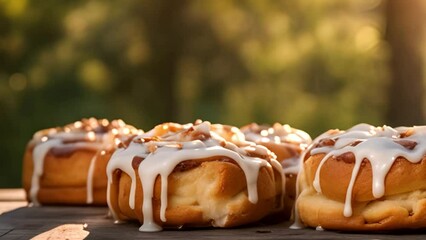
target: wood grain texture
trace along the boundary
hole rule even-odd
[[[80,236],[75,239],[86,237],[86,239],[201,239],[309,239],[403,239],[407,238],[414,239],[425,239],[426,235],[422,235],[422,231],[417,231],[369,234],[363,233],[343,233],[327,231],[316,231],[312,229],[292,230],[288,228],[291,222],[287,222],[276,224],[268,224],[262,223],[245,227],[229,229],[169,229],[161,232],[151,233],[143,233],[138,231],[139,224],[134,222],[119,224],[113,224],[113,220],[107,217],[107,208],[103,207],[76,207],[51,206],[47,207],[23,207],[0,215],[0,237],[7,239],[29,239],[38,236],[57,236],[61,233],[65,233],[69,236]]]

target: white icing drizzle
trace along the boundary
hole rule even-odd
[[[82,148],[95,151],[93,158],[91,159],[90,166],[88,171],[86,187],[87,191],[86,203],[89,204],[93,203],[93,176],[97,158],[101,155],[106,154],[105,150],[115,148],[116,139],[130,134],[142,133],[142,130],[137,130],[131,126],[127,125],[121,120],[116,120],[111,123],[105,119],[99,120],[93,118],[80,120],[63,128],[52,128],[36,132],[32,140],[35,145],[32,153],[33,165],[33,172],[31,181],[30,198],[33,206],[39,206],[40,204],[37,197],[40,186],[40,178],[42,177],[44,169],[44,162],[47,154],[51,149],[56,148],[60,149],[66,147],[79,149]],[[93,130],[98,127],[107,127],[111,124],[116,127],[106,132],[96,133]]]
[[[93,157],[91,160],[88,172],[87,179],[86,187],[87,191],[86,202],[88,204],[92,204],[93,202],[93,175],[95,167],[96,160],[99,154],[99,152],[97,152]]]
[[[143,201],[142,205],[143,223],[139,230],[146,232],[159,231],[162,229],[154,220],[152,202],[155,181],[158,175],[161,179],[161,192],[160,219],[163,223],[167,221],[165,214],[167,207],[167,189],[168,177],[179,163],[188,160],[204,159],[214,156],[226,157],[234,160],[241,168],[245,174],[247,184],[248,196],[249,201],[254,204],[258,202],[257,187],[257,180],[260,167],[276,168],[281,174],[281,166],[273,157],[270,163],[266,160],[260,158],[248,156],[247,152],[256,152],[267,157],[270,152],[262,146],[250,145],[243,147],[238,147],[234,144],[226,141],[210,130],[212,125],[208,122],[202,122],[195,126],[191,126],[173,134],[166,133],[157,142],[152,139],[148,142],[144,142],[143,135],[132,141],[126,149],[119,149],[114,153],[109,162],[107,168],[107,175],[109,180],[108,189],[108,203],[113,215],[117,220],[117,215],[111,206],[110,193],[113,172],[118,168],[130,176],[132,182],[130,191],[129,206],[134,210],[134,203],[136,182],[135,177],[135,171],[137,171],[143,188]],[[132,168],[132,162],[135,157],[139,157],[143,159],[136,170]],[[138,138],[142,142],[136,142]]]
[[[296,184],[296,202],[295,202],[293,210],[294,222],[289,228],[292,229],[301,229],[305,227],[301,220],[299,216],[297,204],[297,199],[301,193],[300,190],[301,179],[304,174],[304,167],[301,167],[298,174],[297,173]],[[315,141],[314,142],[314,143],[310,145],[306,151],[302,152],[301,156],[299,158],[299,166],[303,166],[304,160],[307,153],[308,152],[309,152],[314,145]]]
[[[39,206],[40,204],[37,198],[38,190],[39,192],[40,177],[42,176],[45,156],[50,149],[50,148],[54,146],[62,143],[62,141],[58,139],[52,139],[51,141],[47,141],[35,147],[33,151],[33,156],[34,162],[32,180],[31,179],[30,199],[34,206]]]
[[[315,230],[318,231],[324,231],[324,227],[323,229],[322,226],[317,226]]]
[[[93,157],[90,164],[87,177],[87,182],[86,186],[87,192],[87,196],[86,203],[88,204],[92,204],[93,202],[93,176],[97,158],[100,156],[98,155],[104,155],[106,154],[105,150],[99,150]]]
[[[346,131],[342,131],[332,134],[324,134],[316,139],[313,143],[318,143],[324,139],[331,139],[335,142],[333,146],[324,146],[311,149],[311,155],[320,154],[325,154],[320,163],[316,172],[313,183],[314,189],[321,194],[320,174],[323,164],[329,159],[347,153],[353,153],[355,162],[350,181],[347,189],[344,207],[344,216],[348,217],[352,216],[352,192],[362,161],[366,160],[370,162],[372,170],[372,193],[375,198],[379,198],[385,195],[385,179],[394,162],[398,157],[402,157],[413,163],[418,163],[426,153],[426,126],[413,127],[411,135],[401,138],[401,134],[403,134],[409,129],[405,127],[393,128],[386,126],[380,127],[376,127],[366,124],[359,124]],[[415,147],[412,149],[407,148],[398,143],[398,140],[410,141],[416,143]]]

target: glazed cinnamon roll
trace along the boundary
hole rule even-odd
[[[116,149],[116,145],[123,141],[142,132],[120,120],[109,121],[105,119],[86,119],[61,127],[47,129],[36,132],[26,148],[23,165],[23,185],[27,195],[27,199],[35,205],[46,204],[85,204],[106,205],[106,188],[107,184],[106,165],[112,153]]]
[[[296,196],[296,179],[300,168],[299,163],[299,159],[302,152],[312,141],[309,135],[305,132],[301,130],[293,128],[286,124],[282,126],[279,122],[271,126],[269,125],[259,125],[254,123],[241,127],[241,130],[247,141],[251,141],[266,147],[277,155],[277,160],[281,163],[286,179],[286,188],[284,200],[285,200],[284,216],[285,220],[290,218]]]
[[[271,152],[262,146],[251,144],[244,146],[239,146],[227,141],[212,130],[212,125],[208,122],[197,122],[193,125],[180,125],[169,123],[160,125],[150,131],[135,138],[126,146],[117,150],[113,155],[107,166],[108,184],[108,205],[113,215],[116,220],[138,220],[142,225],[139,231],[158,231],[165,227],[203,227],[207,226],[220,227],[231,227],[254,222],[259,220],[278,209],[282,208],[283,179],[281,167]]]
[[[387,126],[377,127],[366,124],[359,124],[346,131],[331,130],[318,137],[309,148],[304,159],[304,169],[299,180],[301,191],[296,204],[300,219],[306,226],[337,230],[388,230],[426,227],[426,162],[425,158],[426,150],[426,126],[392,128]]]

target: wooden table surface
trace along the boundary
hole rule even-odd
[[[169,230],[153,233],[143,233],[138,231],[139,224],[135,222],[120,224],[113,224],[113,220],[107,217],[108,208],[104,207],[71,207],[57,206],[27,207],[24,190],[20,189],[0,189],[0,239],[7,239],[101,239],[222,239],[344,239],[426,239],[426,234],[421,231],[412,231],[368,234],[364,233],[342,233],[330,231],[317,231],[313,229],[292,230],[288,228],[290,222],[271,224],[260,223],[255,225],[231,229],[199,229]]]

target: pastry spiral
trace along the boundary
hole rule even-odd
[[[106,171],[106,165],[117,144],[134,135],[142,133],[142,131],[126,124],[121,120],[115,120],[111,122],[105,119],[86,119],[61,127],[47,129],[36,132],[28,144],[24,155],[23,172],[23,186],[26,191],[27,199],[35,205],[46,204],[87,204],[106,205],[106,188],[107,184]]]
[[[301,190],[296,205],[300,219],[305,225],[313,227],[320,226],[325,229],[346,230],[388,230],[426,227],[426,163],[425,159],[426,149],[426,126],[392,128],[387,126],[377,127],[366,124],[359,124],[346,131],[331,130],[318,137],[309,148],[304,159],[304,169],[299,180]]]
[[[281,167],[271,152],[262,146],[251,144],[244,146],[239,146],[227,141],[211,129],[215,128],[208,122],[197,122],[193,125],[181,125],[170,123],[162,124],[147,133],[134,138],[129,145],[119,149],[112,156],[107,166],[108,184],[108,205],[113,215],[116,220],[138,220],[142,225],[139,231],[158,231],[165,227],[198,226],[231,227],[253,222],[260,219],[282,207],[283,179]]]

